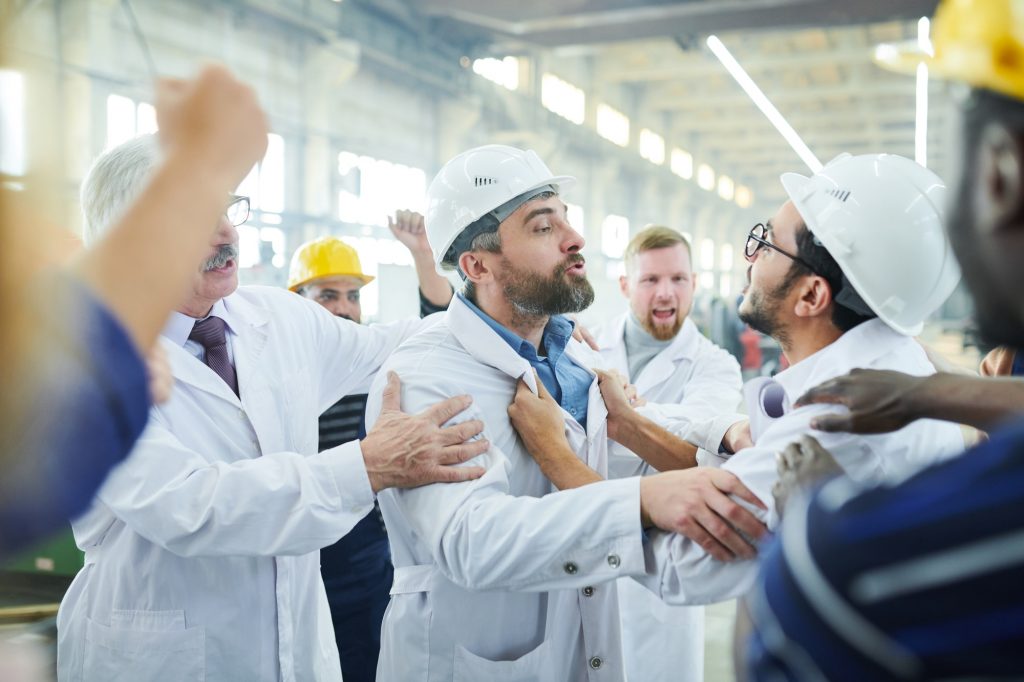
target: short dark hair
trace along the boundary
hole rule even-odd
[[[876,314],[863,315],[837,302],[836,298],[846,285],[846,281],[839,265],[831,255],[816,239],[805,224],[801,224],[796,231],[797,255],[813,267],[813,271],[800,262],[792,261],[785,283],[786,289],[801,276],[817,274],[826,280],[830,288],[832,296],[832,304],[831,323],[844,333],[865,322],[876,318]]]

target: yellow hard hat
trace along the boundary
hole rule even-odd
[[[338,238],[332,237],[321,237],[301,245],[292,256],[289,273],[288,288],[292,291],[297,291],[304,286],[314,280],[326,277],[346,276],[359,279],[365,284],[371,282],[375,277],[363,273],[358,254],[354,248]]]
[[[1024,3],[1020,0],[943,0],[938,6],[932,23],[931,38],[934,54],[930,54],[915,42],[898,45],[881,45],[876,48],[875,59],[880,66],[899,72],[914,73],[921,62],[928,65],[930,74],[943,79],[959,81],[974,87],[988,89],[1016,99],[1024,99]]]

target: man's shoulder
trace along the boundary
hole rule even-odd
[[[443,315],[439,315],[436,320],[432,320],[422,328],[401,343],[385,363],[385,368],[393,370],[419,368],[426,362],[439,362],[447,360],[464,364],[473,361],[469,353],[455,337]],[[443,372],[442,367],[435,367],[436,371]]]
[[[302,296],[283,288],[261,285],[245,285],[237,288],[235,292],[224,299],[229,306],[232,301],[241,302],[262,307],[272,307],[276,308],[283,307],[291,309],[299,308],[304,305]]]

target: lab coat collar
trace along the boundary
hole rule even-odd
[[[460,296],[454,296],[446,312],[446,318],[449,328],[456,339],[474,359],[485,365],[493,367],[515,379],[523,379],[532,392],[537,393],[537,387],[534,373],[529,362],[517,353],[490,325],[471,309]]]
[[[672,343],[660,352],[651,360],[638,377],[630,378],[641,394],[647,393],[665,381],[669,380],[673,374],[675,366],[681,361],[694,358],[699,350],[700,332],[688,316]],[[626,319],[631,313],[627,311],[616,318],[602,330],[597,339],[599,349],[605,353],[621,352],[624,366],[628,368],[624,339]]]
[[[454,296],[445,314],[447,324],[453,335],[471,356],[480,363],[499,370],[516,380],[523,379],[530,390],[536,394],[538,390],[535,374],[529,362],[521,356],[489,325],[479,315],[472,311],[460,297]],[[590,387],[588,403],[587,434],[595,434],[602,428],[606,420],[607,410],[595,380]],[[601,360],[597,354],[588,355],[588,349],[574,339],[570,339],[564,354],[594,377],[593,365]],[[582,427],[563,409],[563,416],[570,425],[569,429],[578,429],[582,433]],[[592,467],[596,462],[588,462]]]
[[[271,318],[268,311],[249,302],[236,292],[216,303],[209,314],[222,318],[227,323],[231,337],[234,362],[238,379],[240,393],[244,395],[254,389],[258,375],[255,370],[267,339],[265,327]],[[240,406],[242,402],[219,376],[203,363],[199,361],[183,347],[196,319],[175,312],[165,328],[162,342],[168,354],[172,372],[175,379]]]
[[[808,390],[827,379],[845,374],[854,368],[868,366],[881,356],[892,351],[894,346],[907,338],[897,333],[879,319],[872,319],[857,326],[842,335],[839,339],[796,364],[777,374],[773,379],[782,386],[791,402],[796,400]]]

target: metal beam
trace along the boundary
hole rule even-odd
[[[913,19],[933,14],[938,0],[858,0],[854,2],[838,2],[834,0],[706,0],[671,4],[622,0],[616,3],[605,3],[599,11],[585,12],[586,4],[575,0],[532,2],[521,0],[492,0],[484,4],[477,0],[420,0],[420,9],[424,14],[448,18],[456,22],[476,28],[482,33],[519,39],[548,47],[571,44],[588,44],[682,35],[701,35],[719,31],[854,25],[884,21]]]

